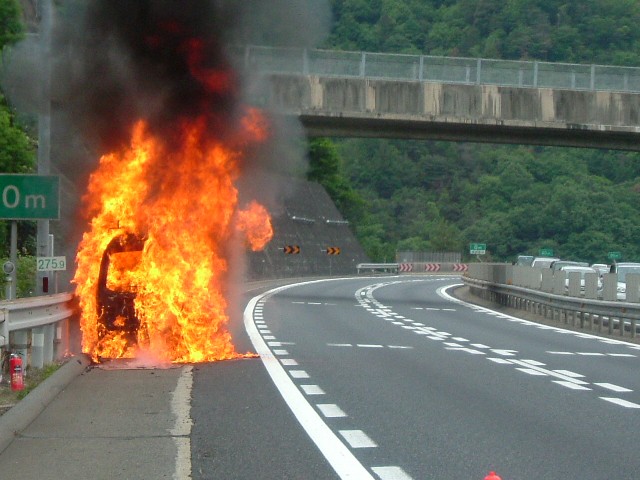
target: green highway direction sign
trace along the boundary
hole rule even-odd
[[[608,258],[612,260],[620,260],[622,257],[622,253],[620,252],[614,251],[610,251],[612,252],[608,252]]]
[[[482,255],[486,254],[486,244],[480,243],[471,243],[470,246],[470,254],[473,254]]]
[[[13,220],[44,220],[59,219],[59,177],[55,176],[23,175],[15,174],[0,174],[0,219]]]
[[[540,248],[539,255],[542,257],[553,257],[554,253],[553,249],[549,248],[542,248],[541,250]]]

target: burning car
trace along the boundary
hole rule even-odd
[[[140,327],[140,321],[136,314],[135,301],[137,290],[137,283],[134,273],[137,265],[139,264],[146,238],[130,233],[125,233],[114,237],[107,246],[102,256],[97,285],[96,300],[98,323],[98,338],[103,338],[111,333],[121,333],[129,345],[135,345],[138,341],[138,331]]]

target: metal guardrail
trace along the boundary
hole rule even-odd
[[[392,272],[397,273],[399,265],[398,263],[360,263],[356,265],[358,275],[363,271],[380,272],[385,273]]]
[[[52,295],[26,298],[0,302],[0,348],[9,347],[20,354],[26,363],[40,369],[44,364],[52,362],[54,358],[64,353],[64,343],[68,340],[62,331],[60,324],[71,317],[75,312],[73,305],[74,296],[71,292]]]
[[[640,92],[640,68],[589,64],[579,64],[455,57],[439,57],[433,56],[291,48],[251,46],[231,52],[237,58],[241,58],[246,70],[264,73],[314,75],[336,77],[360,77],[365,78],[487,85],[510,86],[524,88],[552,88],[625,92]]]
[[[622,337],[627,335],[633,338],[637,338],[640,321],[640,303],[594,299],[590,299],[582,297],[574,297],[511,285],[500,279],[496,281],[481,280],[465,275],[462,280],[470,289],[473,294],[497,304],[531,313],[575,327],[612,335],[616,334]]]

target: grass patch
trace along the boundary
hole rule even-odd
[[[62,363],[53,363],[44,366],[42,369],[28,367],[25,377],[25,388],[20,391],[15,391],[11,390],[8,373],[4,373],[2,381],[0,384],[0,414],[5,412],[14,405],[24,398],[30,392],[46,379],[59,369]]]

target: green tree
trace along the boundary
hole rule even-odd
[[[465,254],[467,242],[486,242],[494,260],[510,260],[519,253],[537,254],[541,247],[551,247],[562,257],[601,262],[608,249],[623,251],[626,259],[640,259],[640,153],[590,149],[368,139],[342,139],[334,142],[338,160],[332,160],[341,177],[363,201],[364,210],[354,221],[355,231],[371,258],[382,260],[395,248],[444,248],[457,244]],[[342,49],[515,59],[522,58],[558,62],[614,64],[640,66],[640,29],[633,28],[640,23],[640,2],[628,0],[507,0],[332,0],[335,23],[325,47]]]
[[[23,38],[25,31],[24,26],[21,20],[21,8],[18,0],[0,0],[0,51],[8,45],[13,44]]]
[[[307,176],[308,180],[320,183],[326,190],[335,203],[338,208],[347,220],[352,221],[359,219],[363,215],[364,209],[364,202],[361,196],[350,186],[348,182],[341,173],[340,160],[335,147],[331,140],[324,138],[311,140],[309,148],[309,154],[310,164]]]

